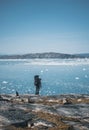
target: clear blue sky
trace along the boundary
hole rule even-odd
[[[0,0],[0,54],[13,54],[20,53],[25,54],[23,53],[43,52],[50,52],[71,53],[89,53],[89,0]]]

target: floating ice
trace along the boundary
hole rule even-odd
[[[31,60],[33,59],[28,59],[26,63],[26,59],[24,62],[25,65],[72,65],[70,66],[79,65],[89,65],[89,59],[37,59]],[[85,69],[87,68],[83,68],[83,71],[87,70]],[[47,69],[47,71],[48,71],[48,70]]]
[[[2,87],[1,89],[4,90],[2,89],[6,89],[6,87]]]
[[[79,80],[79,77],[75,77],[76,80]]]
[[[13,92],[16,90],[12,89],[12,93]]]
[[[5,84],[9,83],[6,81],[1,82],[4,84]]]
[[[83,71],[87,70],[85,69],[87,68],[83,68]]]
[[[12,83],[9,83],[9,85],[12,85]]]
[[[45,69],[45,71],[48,71],[48,69]]]
[[[87,74],[86,76],[85,74],[85,78],[88,78]]]
[[[43,70],[41,70],[41,73],[43,73]]]

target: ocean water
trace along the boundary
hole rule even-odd
[[[39,75],[42,80],[42,87],[40,91],[40,95],[46,95],[65,94],[72,94],[70,93],[77,94],[89,94],[89,59],[48,59],[37,59],[31,60],[33,59],[26,59],[24,60],[20,59],[14,60],[10,59],[12,60],[0,60],[0,94],[15,94],[16,90],[17,92],[18,90],[19,94],[34,94],[35,92],[34,79],[34,75]]]

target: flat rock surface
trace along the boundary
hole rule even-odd
[[[19,126],[19,128],[20,130],[24,130],[29,128],[35,130],[39,130],[41,129],[46,130],[44,129],[53,130],[76,130],[89,130],[89,95],[62,95],[44,96],[26,95],[21,95],[17,97],[14,95],[1,95],[0,98],[0,130],[17,130]]]

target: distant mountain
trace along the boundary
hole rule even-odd
[[[81,58],[89,58],[89,53],[83,53],[81,54],[77,54],[75,55]]]
[[[70,54],[56,53],[52,52],[48,52],[46,53],[33,53],[21,55],[0,55],[0,59],[33,59],[37,58],[41,59],[46,58],[54,58],[54,59],[58,58],[62,59],[75,58],[89,58],[89,53],[85,54],[76,54],[72,55],[74,54]]]

